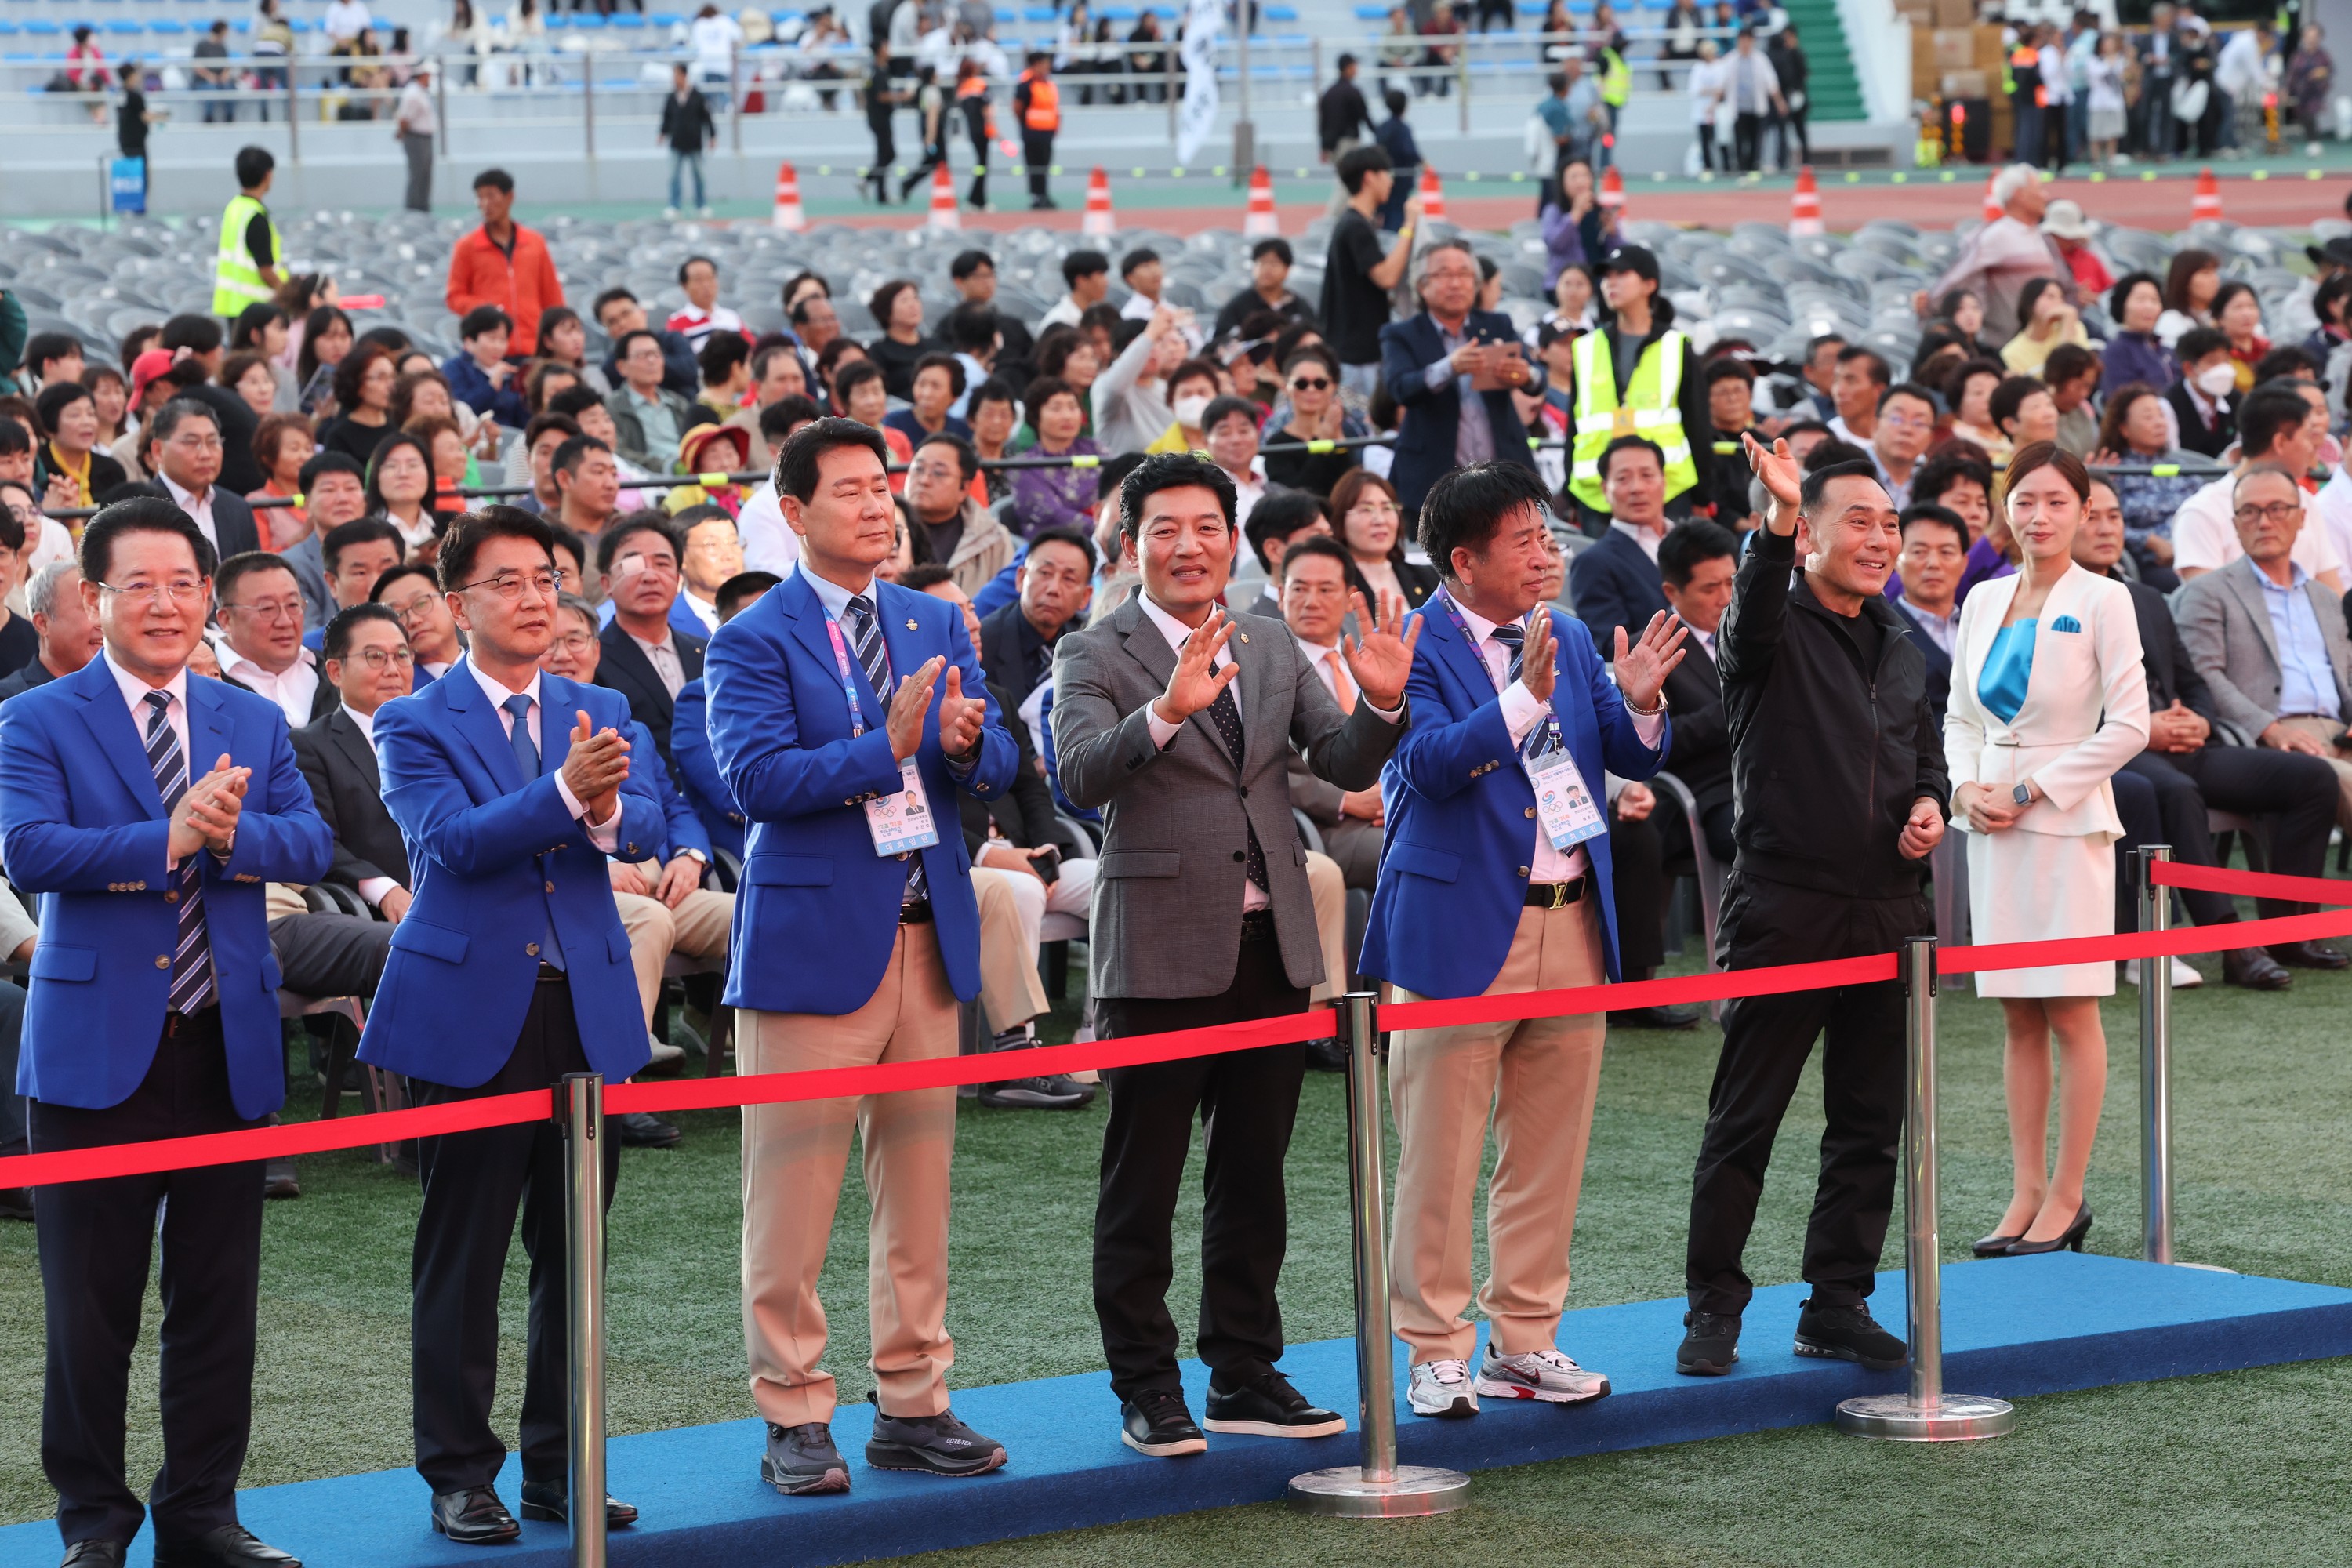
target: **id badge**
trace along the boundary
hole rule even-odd
[[[1598,803],[1589,790],[1569,752],[1560,749],[1523,762],[1534,790],[1538,817],[1553,848],[1563,851],[1603,833],[1607,826]]]
[[[865,802],[865,811],[877,856],[889,858],[938,844],[940,835],[913,758],[900,760],[901,792]]]

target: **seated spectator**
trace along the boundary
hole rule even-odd
[[[1694,456],[1702,477],[1696,500],[1712,505],[1714,521],[1741,532],[1760,525],[1748,499],[1752,472],[1739,437],[1755,425],[1753,404],[1754,371],[1740,358],[1726,355],[1707,360],[1701,372],[1712,427],[1704,438],[1693,440]],[[1569,435],[1567,395],[1570,385],[1570,341],[1553,331],[1541,337],[1546,352],[1538,367],[1544,372],[1547,399],[1557,395],[1559,403],[1547,402],[1545,413],[1556,408],[1564,422],[1540,433],[1557,437]],[[1551,359],[1563,361],[1554,389]],[[1528,422],[1533,433],[1537,421]]]
[[[1346,549],[1325,533],[1298,536],[1274,563],[1281,618],[1344,715],[1353,711],[1358,694],[1342,650],[1342,625],[1352,609],[1351,563]],[[1371,891],[1378,873],[1385,814],[1380,787],[1346,792],[1318,778],[1294,747],[1288,768],[1291,803],[1318,825],[1325,852],[1339,865],[1347,886]]]
[[[1637,640],[1653,617],[1667,609],[1657,553],[1667,529],[1664,514],[1664,463],[1660,447],[1642,436],[1621,436],[1612,440],[1599,458],[1600,475],[1612,514],[1608,530],[1596,543],[1580,552],[1569,567],[1570,590],[1578,619],[1584,623],[1604,663],[1612,658],[1618,634]]]
[[[912,392],[910,406],[889,413],[884,419],[885,429],[895,431],[919,448],[926,437],[942,433],[969,440],[971,426],[949,411],[961,399],[965,385],[963,368],[953,355],[931,352],[917,360],[912,374]]]
[[[613,347],[602,368],[604,384],[616,395],[625,382],[618,363],[627,348],[626,338],[637,331],[652,331],[664,363],[660,384],[682,399],[692,399],[699,390],[699,369],[692,340],[683,331],[653,329],[635,296],[624,287],[607,288],[594,299],[591,311]]]
[[[409,640],[415,661],[414,686],[420,689],[445,674],[465,655],[465,642],[433,570],[415,563],[402,563],[386,570],[373,584],[370,601],[394,611]]]
[[[1253,510],[1243,535],[1265,576],[1260,595],[1240,608],[1245,613],[1286,620],[1280,563],[1290,543],[1307,535],[1332,535],[1324,500],[1304,490],[1285,490],[1267,495]],[[1361,572],[1349,572],[1351,586],[1361,580]],[[1228,598],[1235,593],[1229,585]]]
[[[698,476],[698,482],[673,486],[658,499],[659,508],[675,515],[690,509],[714,508],[732,519],[748,500],[753,481],[738,482],[722,476],[750,473],[749,437],[739,427],[707,423],[694,426],[681,441],[678,467],[681,473]]]
[[[2004,379],[1994,390],[1989,406],[1995,426],[2013,451],[2038,441],[2055,441],[2058,426],[2056,403],[2042,382],[2033,376],[2015,375]]]
[[[1032,692],[1051,677],[1055,643],[1066,628],[1082,624],[1091,599],[1096,551],[1085,533],[1070,529],[1051,529],[1033,538],[1015,573],[1016,599],[982,618],[977,653],[992,687],[1000,689],[1007,727],[1026,743],[1030,738],[1019,713]]]
[[[79,564],[68,561],[55,563],[35,574],[26,589],[30,626],[37,637],[37,656],[0,681],[0,701],[79,670],[99,652],[103,643],[99,623],[82,597]],[[9,495],[20,487],[0,486],[0,496]],[[0,1077],[0,1092],[6,1092],[7,1080]]]
[[[338,693],[338,702],[320,717],[293,730],[292,745],[318,809],[334,837],[333,857],[326,879],[352,888],[391,924],[398,924],[412,902],[412,869],[404,839],[383,802],[381,779],[373,744],[373,717],[383,703],[411,694],[415,660],[397,616],[382,605],[363,603],[340,612],[328,625],[324,680]]]
[[[1933,438],[1937,410],[1932,393],[1914,383],[1891,384],[1882,395],[1869,447],[1881,481],[1898,508],[1908,503],[1916,465]]]
[[[1218,369],[1205,359],[1190,359],[1176,367],[1167,377],[1166,387],[1172,423],[1146,449],[1154,453],[1206,450],[1206,436],[1201,426],[1209,406],[1221,395],[1222,384]]]
[[[1057,465],[1022,468],[1013,471],[1013,501],[1015,524],[1025,538],[1051,528],[1092,529],[1099,478],[1095,466]],[[1093,458],[1100,455],[1098,447],[1081,434],[1087,416],[1079,393],[1068,382],[1051,376],[1042,376],[1029,386],[1024,399],[1031,425],[1037,433],[1036,445],[1021,456],[1029,458]]]
[[[527,482],[532,487],[530,493],[504,498],[505,504],[551,518],[560,510],[561,500],[552,473],[552,457],[564,441],[582,433],[578,423],[568,416],[544,411],[533,416],[515,449],[522,460],[520,475],[510,464],[508,476],[509,482]]]
[[[614,607],[611,624],[603,627],[593,682],[619,691],[627,699],[634,718],[656,739],[665,768],[671,767],[669,749],[677,693],[687,681],[701,677],[708,637],[679,628],[671,615],[680,587],[678,534],[670,521],[658,511],[644,510],[622,517],[596,542],[596,563],[604,595]]]
[[[1993,394],[2007,377],[2003,365],[1991,358],[1976,358],[1966,361],[1947,374],[1942,384],[1950,416],[1947,424],[1948,437],[1975,445],[1990,458],[2005,459],[2011,447],[1993,420],[1990,405]]]
[[[2235,509],[2243,502],[2236,493],[2237,481],[2257,466],[2275,466],[2294,476],[2307,475],[2315,462],[2319,441],[2326,434],[2326,421],[2292,385],[2266,384],[2254,390],[2242,404],[2238,415],[2239,455],[2233,472],[2205,484],[2180,503],[2173,521],[2173,566],[2183,583],[2230,563],[2240,556],[2242,528],[2233,521]],[[2311,513],[2311,494],[2298,483],[2296,491],[2305,513],[2292,537],[2294,563],[2340,598],[2347,586],[2344,567],[2326,530]]]
[[[726,512],[716,507],[688,508],[673,515],[672,523],[681,531],[680,565],[681,589],[671,615],[672,623],[704,637],[715,631],[722,619],[718,604],[718,589],[744,571],[743,552],[736,522]]]
[[[604,440],[584,432],[565,440],[556,447],[550,459],[550,470],[559,500],[551,521],[591,542],[597,540],[618,510],[623,494],[620,475],[614,451]]]
[[[366,496],[369,515],[387,521],[400,531],[405,550],[414,556],[430,543],[437,533],[431,447],[423,438],[403,430],[394,430],[381,440],[369,460]]]
[[[318,453],[308,416],[274,412],[262,417],[254,438],[254,456],[265,477],[263,485],[244,498],[253,509],[266,547],[286,555],[306,542],[310,545],[310,573],[298,566],[298,577],[302,578],[307,600],[312,594],[316,571],[316,536],[309,523],[306,491],[299,478],[302,470]],[[322,587],[316,605],[324,616]]]
[[[1440,575],[1434,566],[1408,561],[1397,489],[1389,480],[1363,468],[1347,475],[1335,486],[1327,509],[1334,534],[1350,554],[1351,585],[1376,607],[1383,592],[1400,595],[1410,607],[1420,607],[1437,588]]]
[[[763,470],[772,469],[776,454],[762,429],[761,414],[788,398],[807,398],[808,380],[795,349],[789,342],[774,342],[752,350],[749,363],[752,405],[729,413],[721,424],[743,429],[751,437],[751,467]]]
[[[2002,347],[2000,357],[2005,367],[2016,374],[2041,375],[2052,351],[2063,344],[2087,346],[2089,335],[2058,279],[2029,279],[2018,296],[2021,328]]]
[[[1916,502],[1901,512],[1900,591],[1889,595],[1905,622],[1905,635],[1916,644],[1925,658],[1927,695],[1939,723],[1948,700],[1959,611],[1958,591],[1967,566],[1968,528],[1958,513],[1935,502]]]
[[[944,568],[951,579],[969,597],[1014,561],[1020,546],[992,510],[976,501],[969,491],[979,472],[979,458],[966,440],[943,433],[926,437],[912,457],[899,504],[911,527],[924,532],[930,560]]]
[[[654,474],[671,472],[677,461],[680,440],[691,422],[692,405],[688,398],[664,384],[661,342],[652,331],[641,329],[627,333],[615,346],[620,383],[604,403],[617,432],[619,454]]]
[[[638,510],[650,503],[645,493],[628,486],[630,481],[652,477],[650,470],[618,456],[619,428],[604,401],[583,384],[566,389],[550,400],[547,411],[567,415],[578,423],[582,434],[602,443],[614,454],[614,468],[622,485],[614,505],[619,510]]]
[[[530,416],[516,380],[516,368],[506,357],[514,321],[499,306],[484,304],[470,309],[458,324],[462,349],[439,366],[452,396],[479,416],[519,429],[527,424]]]
[[[1282,371],[1288,404],[1287,416],[1277,426],[1270,416],[1264,440],[1264,468],[1270,482],[1328,499],[1336,486],[1360,463],[1357,449],[1347,447],[1326,453],[1309,452],[1307,442],[1360,438],[1370,434],[1368,423],[1345,410],[1340,402],[1338,360],[1320,343],[1297,349],[1284,361]]]
[[[743,336],[744,323],[739,313],[717,302],[719,286],[716,262],[707,257],[698,255],[689,257],[678,268],[677,280],[686,296],[686,303],[667,320],[666,328],[685,337],[689,346],[698,353],[714,336]],[[543,317],[540,338],[543,343],[547,333]]]
[[[1258,411],[1252,403],[1241,397],[1217,398],[1203,414],[1204,450],[1234,484],[1235,492],[1234,524],[1244,527],[1252,509],[1270,488],[1259,446]]]
[[[37,630],[26,617],[16,613],[8,602],[17,597],[25,574],[26,532],[24,519],[39,519],[29,487],[16,481],[0,481],[0,676],[12,675],[36,660],[40,647]]]
[[[2127,547],[2141,582],[2168,594],[2180,582],[2174,569],[2173,521],[2182,504],[2209,482],[2200,474],[2116,473],[2106,478],[2121,500]],[[2173,445],[2176,424],[2165,396],[2147,384],[2136,383],[2116,388],[2106,400],[2093,461],[2111,465],[2153,466],[2178,465],[2202,467],[2201,457]]]
[[[1737,853],[1731,832],[1733,806],[1729,738],[1717,661],[1717,638],[1731,594],[1739,547],[1738,535],[1717,523],[1697,520],[1675,525],[1660,542],[1658,560],[1663,590],[1670,609],[1691,632],[1683,659],[1666,677],[1665,692],[1673,717],[1666,768],[1692,792],[1698,816],[1697,828],[1717,865],[1728,868]],[[1687,836],[1693,825],[1685,824],[1680,831]]]
[[[713,847],[740,859],[744,851],[746,822],[716,763],[707,727],[707,694],[703,679],[698,677],[681,687],[677,697],[671,735],[676,783],[700,821]],[[782,580],[772,573],[752,570],[740,573],[719,586],[714,598],[720,625],[740,612]]]
[[[289,728],[300,728],[327,713],[337,700],[334,683],[322,678],[312,651],[302,645],[304,609],[299,584],[281,556],[256,551],[228,557],[217,566],[213,582],[218,625],[212,640],[224,681],[268,698],[284,712]]]
[[[36,403],[37,416],[47,438],[41,444],[34,480],[37,496],[58,489],[53,480],[62,479],[71,485],[76,499],[70,504],[82,508],[96,505],[100,498],[128,479],[122,465],[98,448],[100,421],[93,396],[77,379],[46,384]]]
[[[2165,400],[2173,411],[2178,446],[2209,458],[2220,459],[2237,438],[2237,370],[2228,338],[2211,326],[2200,326],[2182,332],[2174,347],[2179,362],[2179,376],[2165,390]]]
[[[1017,402],[1009,385],[991,378],[972,389],[965,402],[975,453],[985,463],[1001,463],[1009,457],[1021,423]],[[1013,471],[1000,468],[984,468],[982,473],[989,506],[1000,505],[1013,497]]]
[[[913,444],[904,433],[887,426],[888,398],[881,368],[868,359],[844,359],[834,374],[832,389],[835,406],[841,416],[877,429],[883,436],[893,468],[901,468],[912,460]],[[893,472],[888,482],[894,494],[903,489],[904,475]]]
[[[2046,361],[2042,373],[2058,411],[2058,445],[2078,457],[2087,458],[2098,445],[2098,414],[2091,400],[2101,380],[2102,369],[2098,356],[2084,345],[2060,344]]]
[[[719,420],[726,420],[741,410],[751,387],[749,342],[737,332],[711,334],[698,352],[697,358],[700,384],[698,398]]]
[[[1287,288],[1287,279],[1295,265],[1295,254],[1288,241],[1277,236],[1258,239],[1251,248],[1252,284],[1225,301],[1215,319],[1212,336],[1222,340],[1235,332],[1248,316],[1268,310],[1287,321],[1298,321],[1312,326],[1320,325],[1308,301]]]

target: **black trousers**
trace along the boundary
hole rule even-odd
[[[1741,1263],[1777,1132],[1817,1037],[1826,1037],[1822,1077],[1826,1118],[1815,1201],[1807,1229],[1801,1274],[1821,1306],[1856,1306],[1871,1294],[1892,1206],[1905,1103],[1906,1050],[1901,987],[1892,982],[1734,1000],[1724,1014],[1725,1042],[1709,1097],[1709,1112],[1695,1174],[1686,1260],[1687,1299],[1695,1310],[1738,1315],[1754,1292]],[[1735,970],[1889,952],[1906,937],[1933,932],[1933,912],[1924,896],[1867,900],[1775,883],[1735,871],[1727,883],[1717,937],[1725,968]]]
[[[875,188],[880,200],[887,200],[887,182],[897,153],[892,114],[888,112],[869,113],[869,127],[874,138],[875,149],[869,182]]]
[[[2179,862],[2210,867],[2218,863],[2207,808],[2270,819],[2272,870],[2284,875],[2321,877],[2337,799],[2335,772],[2323,758],[2257,747],[2211,744],[2187,753],[2144,752],[2131,760],[2114,782],[2126,835],[2117,845],[2116,930],[2137,930],[2137,889],[2127,852],[2144,843],[2168,843]],[[2179,896],[2196,925],[2211,927],[2237,920],[2235,901],[2229,895],[2180,889]],[[2305,904],[2263,899],[2256,906],[2263,919],[2305,912]]]
[[[62,1540],[131,1542],[145,1512],[126,1481],[125,1432],[129,1374],[155,1242],[160,1230],[162,1305],[160,1389],[164,1458],[147,1498],[159,1539],[189,1539],[237,1521],[235,1489],[249,1440],[263,1200],[261,1163],[250,1163],[44,1186],[34,1196],[47,1326],[47,1354],[41,1444],[44,1472],[58,1493]],[[151,1070],[126,1100],[100,1110],[33,1102],[28,1142],[36,1153],[237,1130],[260,1125],[238,1116],[232,1100],[216,1005],[192,1016],[168,1015]]]
[[[1033,205],[1048,199],[1048,169],[1052,163],[1055,132],[1033,131],[1024,127],[1021,137],[1023,153]]]
[[[1737,115],[1734,123],[1734,143],[1738,168],[1740,173],[1755,172],[1759,166],[1763,132],[1769,121],[1766,116],[1743,112]]]
[[[305,996],[373,998],[385,965],[394,927],[390,922],[336,913],[313,912],[282,917],[269,923],[270,946],[280,966],[285,988]]]
[[[424,1194],[413,1258],[413,1392],[416,1468],[436,1494],[492,1484],[507,1452],[489,1425],[497,1373],[499,1287],[519,1208],[530,1266],[524,1388],[520,1409],[520,1448],[525,1480],[558,1480],[567,1476],[567,1322],[563,1138],[551,1120],[419,1140],[417,1157]],[[411,1080],[418,1105],[436,1104],[546,1088],[567,1073],[588,1071],[567,984],[543,971],[513,1053],[497,1075],[478,1088],[460,1089]],[[607,1206],[618,1174],[618,1147],[608,1118],[600,1137]]]
[[[1110,1104],[1102,1160],[1093,1258],[1094,1299],[1114,1391],[1124,1403],[1146,1389],[1179,1390],[1178,1332],[1165,1300],[1172,1272],[1171,1227],[1197,1110],[1205,1141],[1199,1352],[1219,1387],[1241,1386],[1273,1368],[1284,1350],[1276,1287],[1287,1244],[1284,1166],[1304,1073],[1305,1047],[1294,1044],[1107,1071]],[[1233,984],[1220,995],[1183,999],[1100,998],[1097,1005],[1102,1038],[1120,1037],[1303,1012],[1307,992],[1290,984],[1269,922],[1264,939],[1243,941]]]
[[[1612,861],[1612,888],[1615,909],[1620,972],[1626,979],[1645,978],[1664,962],[1663,924],[1664,903],[1664,856],[1656,808],[1648,818],[1629,822],[1612,814],[1608,832]]]

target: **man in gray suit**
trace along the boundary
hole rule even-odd
[[[2352,648],[2340,600],[2290,558],[2305,514],[2294,476],[2275,465],[2257,464],[2238,476],[2232,490],[2232,521],[2244,553],[2239,560],[2190,579],[2175,596],[2175,618],[2192,661],[2210,689],[2217,718],[2247,742],[2324,758],[2338,775],[2338,824],[2352,832],[2352,762],[2346,759],[2344,742],[2352,712]]]
[[[1404,730],[1404,685],[1419,626],[1401,636],[1403,604],[1386,595],[1377,620],[1359,597],[1354,609],[1370,634],[1345,652],[1360,700],[1346,717],[1287,631],[1257,616],[1230,617],[1217,607],[1236,555],[1235,489],[1217,465],[1193,454],[1149,455],[1120,486],[1122,553],[1141,591],[1102,621],[1057,641],[1053,723],[1063,793],[1106,816],[1091,931],[1092,984],[1102,1037],[1117,1037],[1299,1013],[1324,972],[1303,851],[1291,816],[1286,765],[1295,744],[1316,775],[1344,789],[1370,788]],[[1275,1368],[1284,1348],[1276,1288],[1286,1245],[1283,1169],[1305,1064],[1304,1047],[1295,1043],[1112,1070],[1093,1261],[1096,1307],[1129,1447],[1157,1458],[1204,1449],[1180,1388],[1176,1330],[1164,1299],[1172,1270],[1171,1227],[1196,1113],[1206,1127],[1200,1354],[1212,1369],[1208,1429],[1306,1438],[1341,1431],[1341,1416],[1310,1405]]]

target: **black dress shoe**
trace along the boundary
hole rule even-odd
[[[241,1525],[231,1523],[193,1538],[165,1538],[159,1531],[152,1557],[156,1568],[301,1568],[299,1559],[263,1542]]]
[[[2271,957],[2288,966],[2326,971],[2342,970],[2352,965],[2352,960],[2340,951],[2322,942],[2308,941],[2295,943],[2273,944],[2268,951]]]
[[[494,1487],[485,1486],[433,1495],[431,1509],[431,1527],[457,1544],[499,1544],[516,1540],[520,1534],[520,1525],[499,1500]]]
[[[2022,1238],[2022,1233],[2016,1235],[2005,1235],[1994,1234],[1979,1238],[1972,1244],[1972,1255],[1979,1258],[2004,1256],[2011,1245]]]
[[[1307,1069],[1345,1074],[1349,1069],[1349,1059],[1346,1048],[1331,1038],[1307,1042],[1305,1047]]]
[[[2291,988],[2294,976],[2263,948],[2250,947],[2222,952],[2223,976],[2226,984],[2248,989],[2275,992]]]
[[[547,1481],[524,1481],[520,1493],[520,1516],[528,1521],[568,1523],[568,1480],[560,1479]],[[640,1514],[636,1507],[607,1496],[605,1500],[605,1516],[608,1528],[634,1525]]]
[[[2006,1255],[2011,1257],[2030,1256],[2063,1250],[2081,1251],[2084,1238],[2093,1222],[2093,1213],[2085,1200],[2065,1230],[2056,1237],[2042,1241],[2032,1241],[2021,1237],[2008,1247]]]
[[[1809,1300],[1801,1309],[1793,1345],[1798,1355],[1850,1361],[1874,1371],[1895,1370],[1907,1364],[1907,1350],[1903,1341],[1878,1325],[1863,1306],[1819,1307]]]
[[[877,1410],[866,1452],[868,1465],[880,1469],[916,1470],[952,1477],[978,1475],[1001,1468],[1008,1461],[1003,1444],[975,1432],[948,1411],[930,1416],[896,1417]]]
[[[125,1559],[125,1546],[120,1542],[98,1540],[85,1540],[67,1546],[60,1568],[122,1568]]]
[[[30,1188],[0,1188],[0,1220],[15,1220],[29,1222],[36,1218]]]
[[[264,1173],[264,1196],[268,1201],[299,1199],[301,1194],[299,1183],[296,1159],[289,1157],[265,1162]]]
[[[667,1148],[676,1145],[683,1135],[677,1127],[646,1112],[630,1112],[619,1117],[619,1140],[625,1147]]]
[[[1676,1005],[1655,1006],[1612,1011],[1607,1016],[1610,1024],[1614,1026],[1676,1031],[1696,1028],[1704,1012],[1696,1006]]]
[[[1206,1447],[1205,1437],[1192,1418],[1180,1392],[1147,1388],[1122,1405],[1122,1443],[1147,1457],[1174,1457],[1202,1452]]]
[[[1213,1383],[1207,1397],[1207,1429],[1224,1433],[1304,1438],[1331,1436],[1346,1429],[1342,1415],[1313,1405],[1278,1372],[1267,1372],[1248,1384],[1223,1391]]]
[[[1676,1372],[1688,1375],[1724,1375],[1738,1360],[1738,1343],[1742,1324],[1739,1315],[1694,1311],[1685,1313],[1685,1336],[1676,1353]]]
[[[767,1443],[761,1464],[761,1479],[783,1495],[814,1495],[848,1491],[850,1484],[845,1463],[834,1444],[826,1423],[812,1422],[787,1428],[770,1422],[766,1426]]]

